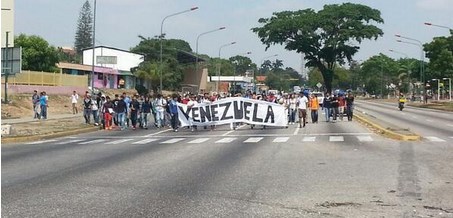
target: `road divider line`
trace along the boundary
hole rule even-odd
[[[133,144],[145,144],[155,141],[159,140],[157,139],[146,139],[132,143]]]
[[[262,140],[264,138],[262,137],[252,137],[248,138],[248,139],[243,142],[245,143],[256,143]]]
[[[372,137],[370,136],[356,136],[359,141],[364,142],[368,142],[373,141]]]
[[[300,128],[296,128],[293,134],[294,135],[298,135],[298,134],[300,130]]]
[[[301,140],[304,142],[315,142],[316,138],[317,137],[305,137]]]
[[[426,139],[432,142],[446,142],[446,141],[440,138],[433,136],[429,136],[425,137]]]
[[[205,142],[209,140],[209,138],[200,138],[198,139],[193,140],[187,143],[191,144],[197,144]]]
[[[278,143],[287,142],[289,139],[289,137],[278,137],[273,140],[274,143]]]
[[[173,138],[175,139],[166,140],[168,141],[161,142],[161,144],[169,144],[176,143],[185,139],[186,138]]]
[[[229,143],[237,139],[238,138],[224,138],[222,139],[221,139],[215,142],[216,143]]]
[[[407,141],[419,141],[421,138],[421,136],[417,134],[409,132],[409,134],[402,134],[387,128],[383,127],[380,125],[376,123],[371,121],[367,118],[363,117],[366,115],[358,115],[358,113],[355,113],[354,116],[355,118],[366,125],[370,126],[375,129],[376,129],[383,135],[393,139]]]
[[[344,141],[344,137],[342,136],[329,136],[329,141],[332,142],[342,142]]]
[[[55,144],[61,145],[64,144],[68,144],[72,143],[79,142],[83,141],[83,139],[73,139],[75,140],[63,141]]]
[[[119,144],[129,141],[133,140],[131,139],[124,139],[120,140],[112,141],[105,143],[108,144]]]
[[[50,142],[54,142],[58,140],[52,139],[50,140],[48,140],[38,141],[26,143],[28,145],[41,144]]]
[[[157,135],[165,132],[172,131],[172,129],[165,129],[167,130],[158,131],[160,132],[149,134],[142,137],[149,137]]]
[[[96,139],[98,140],[93,140],[77,143],[82,145],[87,144],[91,144],[103,142],[108,140],[104,139]]]

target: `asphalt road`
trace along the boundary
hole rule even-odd
[[[344,122],[308,124],[306,128],[298,129],[294,124],[287,128],[250,129],[246,124],[235,131],[230,131],[228,126],[221,126],[213,131],[200,129],[194,133],[185,128],[176,133],[168,130],[148,130],[100,132],[52,140],[12,145],[2,145],[2,203],[2,217],[430,217],[453,217],[453,147],[450,143],[418,142],[402,142],[386,139],[369,131],[356,122]]]
[[[356,108],[381,120],[385,120],[397,126],[414,132],[422,136],[424,141],[429,142],[442,142],[453,146],[453,112],[442,111],[429,109],[425,109],[413,107],[405,107],[403,111],[399,111],[397,103],[387,103],[367,101],[358,101],[356,104]]]

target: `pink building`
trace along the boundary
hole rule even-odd
[[[119,74],[118,70],[106,67],[99,67],[95,66],[94,71],[94,79],[93,83],[95,88],[99,88],[118,89],[118,78]],[[79,75],[88,75],[88,82],[87,86],[91,86],[91,81],[92,65],[85,65],[69,63],[58,63],[57,66],[62,71],[60,72],[64,74]]]

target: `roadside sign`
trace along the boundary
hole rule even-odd
[[[96,56],[96,63],[99,64],[117,64],[117,56]]]
[[[21,72],[22,64],[22,48],[20,47],[9,47],[7,48],[1,48],[1,55],[2,69],[1,74],[3,75],[8,73],[9,75],[13,75]]]
[[[322,84],[318,82],[316,85],[319,89],[320,88],[322,87]]]

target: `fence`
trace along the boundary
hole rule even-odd
[[[83,87],[88,87],[88,75],[75,75],[56,73],[45,72],[27,71],[22,71],[21,73],[13,76],[8,76],[8,84],[13,85],[28,85],[51,86],[62,86]],[[4,83],[4,78],[3,76],[0,83]]]

